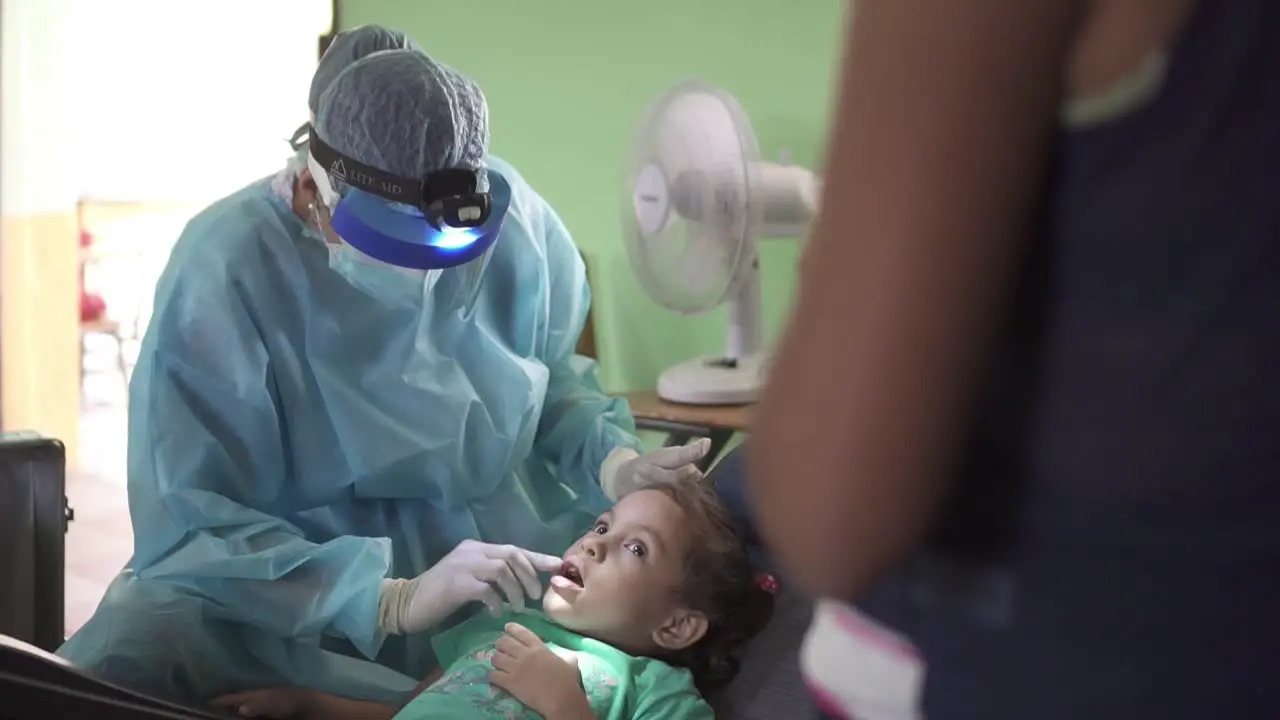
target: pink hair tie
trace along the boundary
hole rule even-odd
[[[771,573],[758,573],[755,579],[758,586],[762,589],[770,594],[777,594],[779,587],[776,579]]]

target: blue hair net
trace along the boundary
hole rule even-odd
[[[318,114],[321,96],[324,92],[341,73],[357,61],[379,51],[401,49],[422,51],[416,42],[405,33],[376,25],[364,25],[337,33],[319,63],[313,76],[309,92],[308,103],[312,115]]]
[[[417,50],[393,50],[375,53],[357,61],[340,73],[322,94],[316,117],[317,134],[338,152],[385,171],[409,178],[420,178],[433,171],[446,168],[483,168],[490,137],[487,103],[478,84]]]
[[[404,49],[421,51],[420,47],[407,34],[375,25],[365,25],[336,34],[320,60],[311,82],[308,103],[311,115],[314,119],[318,111],[321,96],[337,77],[353,63],[371,54],[385,50]],[[290,144],[304,163],[306,152],[306,139],[310,127],[310,123],[303,123],[290,137]]]

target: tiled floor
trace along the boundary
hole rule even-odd
[[[68,477],[68,498],[76,518],[70,525],[67,538],[66,601],[66,632],[71,634],[89,618],[109,583],[132,554],[132,536],[125,489],[126,404],[123,379],[113,368],[112,348],[91,348],[86,364],[88,370],[81,424],[81,470]]]
[[[123,486],[98,478],[79,476],[69,481],[68,496],[77,516],[68,531],[66,583],[66,633],[72,634],[91,616],[109,583],[131,555],[133,541]]]

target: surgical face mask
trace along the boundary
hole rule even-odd
[[[333,230],[329,220],[328,208],[321,201],[310,205],[311,219],[307,234],[325,243],[328,254],[328,266],[352,285],[374,298],[394,307],[414,307],[420,305],[423,298],[438,278],[440,271],[425,271],[402,268],[384,263],[366,255],[344,242]]]
[[[410,308],[420,308],[425,298],[441,277],[441,270],[418,270],[403,268],[383,263],[342,242],[327,245],[329,252],[329,266],[356,288],[391,307]]]

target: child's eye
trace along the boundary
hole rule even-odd
[[[603,534],[607,532],[608,528],[607,524],[603,522],[598,522],[592,527],[592,532],[596,534]]]
[[[639,543],[630,543],[625,546],[627,550],[637,557],[644,558],[647,554],[647,550],[643,544]]]

